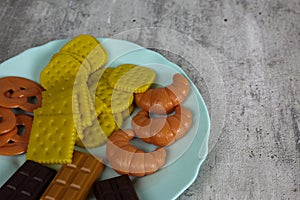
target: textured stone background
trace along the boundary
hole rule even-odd
[[[300,199],[300,78],[300,1],[296,0],[205,0],[170,1],[166,0],[130,1],[108,0],[67,1],[25,0],[1,0],[0,5],[0,63],[26,49],[46,43],[52,40],[72,37],[81,33],[88,33],[98,37],[120,37],[137,43],[155,48],[155,41],[159,41],[160,37],[156,35],[138,34],[134,37],[123,32],[141,27],[146,33],[150,26],[171,29],[190,37],[212,57],[224,84],[224,95],[226,99],[223,103],[225,111],[221,113],[225,120],[212,120],[212,138],[209,155],[200,170],[196,180],[178,199]],[[217,83],[219,79],[198,73],[189,64],[189,60],[174,53],[157,48],[156,50],[163,54],[172,61],[183,66],[198,87],[208,105],[211,115],[213,109],[214,95],[206,83]],[[181,45],[175,45],[175,50],[180,50]],[[140,33],[138,28],[134,33]]]

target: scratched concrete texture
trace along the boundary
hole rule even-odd
[[[212,139],[209,154],[202,166],[194,183],[179,196],[179,200],[192,199],[300,199],[300,77],[300,0],[190,0],[186,1],[168,0],[129,1],[111,0],[64,1],[58,0],[49,1],[43,0],[1,0],[0,5],[0,63],[16,55],[29,48],[44,44],[50,41],[74,36],[81,33],[88,33],[98,37],[120,37],[155,49],[159,36],[139,33],[141,27],[145,33],[156,27],[174,30],[191,38],[207,52],[215,62],[223,84],[224,105],[223,120],[212,120]],[[173,62],[182,66],[196,84],[203,96],[213,116],[213,92],[206,83],[214,83],[214,77],[205,77],[191,65],[187,59],[171,51],[156,49]],[[179,38],[179,43],[173,47],[178,53],[185,40]],[[135,29],[132,35],[123,33]]]

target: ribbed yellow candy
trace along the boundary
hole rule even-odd
[[[75,58],[71,55],[63,54],[59,54],[55,56],[54,56],[47,65],[42,71],[40,75],[40,82],[43,87],[47,90],[51,90],[54,89],[55,91],[64,90],[67,88],[73,87],[77,74],[79,70],[83,65]],[[83,74],[81,75],[87,77],[87,74]]]
[[[155,79],[155,72],[152,70],[148,68],[131,64],[122,64],[124,65],[120,65],[113,70],[108,79],[108,81],[111,87],[117,89],[128,92],[132,92],[137,93],[145,92],[151,85]]]
[[[133,93],[126,92],[119,90],[115,90],[111,88],[107,88],[102,91],[102,92],[97,94],[97,97],[103,101],[107,106],[108,107],[110,107],[112,111],[112,113],[117,113],[121,112],[125,110],[132,104],[133,100]]]
[[[83,130],[82,135],[79,135],[78,133],[76,140],[76,145],[80,147],[90,148],[93,147],[99,146],[106,142],[107,138],[106,134],[103,131],[99,124],[97,119],[96,118],[93,122],[92,126],[87,127]]]
[[[60,51],[63,52],[67,52],[71,54],[75,54],[85,59],[87,59],[90,64],[90,72],[96,71],[97,70],[103,66],[107,61],[108,57],[108,55],[106,51],[101,45],[97,39],[90,35],[83,34],[75,37],[62,47]]]
[[[76,137],[72,115],[55,115],[41,116],[35,115],[30,137],[26,158],[27,159],[35,161],[39,163],[52,164],[63,164],[72,162],[72,154],[74,147]]]

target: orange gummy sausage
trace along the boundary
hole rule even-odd
[[[159,88],[150,89],[143,93],[139,93],[135,94],[135,103],[144,110],[151,113],[160,114],[164,114],[172,112],[175,106],[176,106],[183,102],[188,95],[189,91],[189,82],[183,75],[179,74],[175,74],[173,77],[173,82],[172,84],[165,87]]]
[[[132,130],[120,130],[115,132],[110,136],[106,146],[106,156],[112,167],[117,173],[122,174],[126,174],[134,176],[144,176],[155,172],[164,165],[166,156],[166,152],[164,148],[158,148],[151,152],[145,152],[130,144],[129,141],[134,138],[134,134]]]
[[[141,110],[132,120],[132,126],[134,131],[139,138],[148,143],[153,144],[157,146],[166,146],[171,144],[178,139],[185,135],[191,125],[192,121],[192,114],[188,109],[183,106],[177,106],[175,109],[175,114],[164,117],[150,118],[148,111]]]

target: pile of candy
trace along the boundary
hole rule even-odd
[[[182,74],[174,74],[173,83],[165,87],[149,89],[157,76],[154,71],[148,68],[126,63],[113,68],[104,68],[109,55],[96,38],[89,35],[79,35],[68,42],[53,56],[40,75],[40,85],[24,78],[8,77],[0,79],[1,85],[6,81],[9,86],[1,90],[0,103],[0,155],[15,155],[27,152],[26,161],[17,171],[0,189],[0,195],[8,199],[65,199],[85,199],[94,183],[94,191],[97,198],[102,200],[104,196],[111,199],[116,194],[120,195],[116,199],[123,197],[127,198],[138,199],[128,175],[133,176],[144,176],[156,172],[165,164],[167,153],[164,147],[171,144],[183,136],[191,126],[192,118],[191,112],[181,104],[189,94],[189,82]],[[96,158],[89,154],[73,150],[75,145],[84,148],[92,148],[106,144],[106,157],[113,169],[122,176],[103,181],[97,182],[105,167],[102,158]],[[159,146],[153,152],[145,152],[132,145],[129,141],[135,137],[139,138],[145,142]],[[132,130],[121,130],[123,122],[134,109],[136,105],[142,109],[132,120]],[[62,164],[62,168],[57,172],[41,164]],[[12,109],[23,109],[26,114],[15,115]],[[25,126],[25,132],[19,135],[17,130],[19,125]],[[7,150],[15,146],[22,146],[22,150],[15,151]],[[149,114],[157,114],[160,116],[154,118]],[[33,111],[33,117],[27,114]],[[115,183],[119,187],[113,187]],[[20,84],[16,86],[11,83]]]

